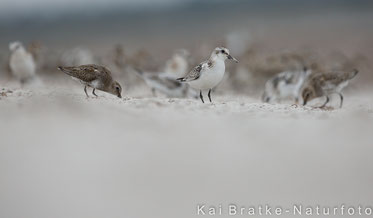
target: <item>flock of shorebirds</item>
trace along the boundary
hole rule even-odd
[[[207,92],[208,101],[212,102],[211,92],[223,79],[225,72],[225,60],[231,60],[238,63],[238,60],[232,56],[227,48],[221,47],[217,47],[212,52],[209,58],[196,66],[189,71],[187,58],[191,55],[185,50],[179,50],[174,55],[166,64],[164,71],[157,73],[144,71],[135,67],[131,69],[143,78],[154,94],[158,91],[170,97],[190,97],[199,98],[205,104],[205,99],[203,94]],[[296,104],[301,104],[305,105],[310,101],[316,98],[325,97],[325,103],[319,107],[324,108],[328,103],[331,95],[336,94],[340,96],[340,107],[342,107],[343,101],[342,89],[348,85],[349,81],[357,75],[358,70],[351,70],[351,72],[332,72],[328,73],[320,72],[313,72],[306,67],[299,71],[287,71],[277,74],[266,82],[262,98],[263,102],[272,103],[279,102],[285,99],[290,99]],[[89,97],[87,90],[88,87],[92,88],[92,94],[97,97],[95,91],[98,90],[112,94],[120,98],[122,97],[122,88],[120,84],[114,80],[109,69],[103,66],[92,64],[87,64],[76,66],[55,66],[62,72],[83,84],[86,96]],[[22,43],[18,42],[13,42],[9,44],[10,53],[9,66],[12,73],[21,83],[36,80],[36,65],[32,54],[23,47]]]

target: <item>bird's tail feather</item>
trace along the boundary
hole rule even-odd
[[[71,76],[72,75],[73,67],[66,67],[58,66],[57,69],[65,73],[66,74]]]
[[[348,72],[347,75],[347,77],[349,80],[355,77],[359,72],[357,69],[355,69],[351,72]]]
[[[61,66],[58,66],[57,69],[63,72],[64,72],[65,68]]]

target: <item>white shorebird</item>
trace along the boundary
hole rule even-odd
[[[10,56],[9,63],[10,69],[13,75],[23,84],[31,81],[35,79],[36,75],[35,73],[36,69],[36,65],[34,60],[32,54],[27,51],[26,50],[20,42],[13,42],[9,44],[9,49],[11,53]]]
[[[202,96],[202,91],[209,90],[208,95],[210,102],[212,102],[211,97],[211,90],[220,83],[223,78],[225,71],[225,60],[228,59],[232,60],[238,63],[238,60],[231,56],[228,49],[223,47],[216,47],[208,60],[203,62],[198,65],[191,71],[185,76],[176,80],[187,83],[193,88],[200,90],[200,97],[202,102],[204,103],[203,94]]]
[[[301,71],[288,71],[282,72],[276,75],[267,81],[265,85],[265,90],[262,99],[264,102],[271,103],[282,100],[290,98],[294,99],[295,103],[298,103],[300,95],[300,90],[302,86],[308,77],[312,72],[306,68]]]

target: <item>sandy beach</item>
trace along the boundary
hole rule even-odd
[[[325,110],[286,104],[265,104],[256,99],[245,97],[217,96],[214,104],[203,104],[198,100],[143,97],[131,97],[127,95],[122,99],[99,92],[100,97],[87,99],[79,85],[72,85],[69,89],[62,87],[55,89],[46,88],[35,91],[23,89],[3,89],[0,99],[1,117],[1,133],[0,162],[2,177],[0,189],[2,213],[5,217],[55,217],[195,217],[197,204],[227,204],[232,203],[249,205],[257,202],[275,205],[290,205],[294,203],[312,204],[316,201],[331,206],[338,203],[353,204],[369,202],[373,193],[370,187],[372,164],[371,156],[373,105],[371,99],[355,93],[347,93],[343,109]]]

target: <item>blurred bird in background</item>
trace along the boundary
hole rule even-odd
[[[36,73],[36,64],[32,55],[32,54],[25,49],[21,42],[16,41],[9,44],[10,55],[9,64],[10,69],[12,74],[22,85],[29,84],[36,85],[40,85],[41,81],[37,78]]]
[[[311,75],[311,71],[305,68],[301,71],[285,71],[278,74],[273,77],[266,82],[265,86],[265,90],[262,97],[262,101],[269,103],[280,102],[289,98],[297,104],[299,101],[300,93],[299,93],[302,86],[309,75]]]
[[[324,108],[328,104],[330,99],[330,95],[334,94],[338,94],[340,98],[340,109],[343,105],[344,98],[341,92],[343,88],[344,88],[348,85],[350,80],[354,78],[358,73],[359,71],[355,69],[354,71],[346,72],[318,73],[312,76],[307,80],[302,89],[303,105],[306,105],[310,101],[316,98],[322,97],[326,97],[324,104],[319,108]]]

